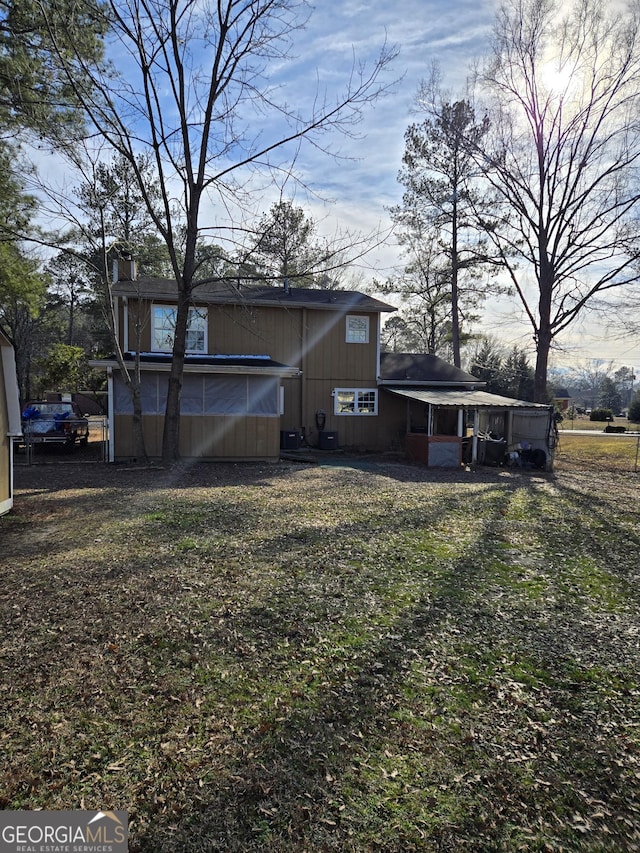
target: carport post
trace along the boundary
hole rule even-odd
[[[107,462],[114,462],[115,458],[114,446],[115,442],[114,417],[114,392],[113,369],[108,366],[107,371],[108,397],[108,413],[107,417],[108,429],[108,453]]]
[[[479,411],[477,407],[474,410],[473,434],[472,445],[472,456],[471,460],[472,464],[476,464],[477,460],[478,452],[478,440],[479,418]]]

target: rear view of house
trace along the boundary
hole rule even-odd
[[[361,292],[266,286],[225,281],[196,285],[190,309],[180,411],[180,456],[186,458],[212,460],[277,460],[282,449],[291,450],[300,446],[330,450],[339,448],[371,452],[398,451],[434,467],[487,462],[490,449],[500,465],[507,452],[515,452],[523,442],[548,464],[551,460],[549,407],[490,395],[482,390],[485,383],[432,355],[381,353],[381,317],[396,308]],[[168,279],[137,279],[133,268],[112,285],[119,344],[130,366],[137,359],[140,365],[142,414],[146,453],[153,458],[160,457],[178,294],[176,282]],[[93,363],[108,370],[110,461],[133,459],[133,403],[116,358]]]
[[[278,459],[284,434],[313,447],[329,441],[347,446],[383,449],[389,437],[380,432],[378,379],[379,371],[381,313],[395,308],[359,292],[282,287],[238,286],[230,281],[196,286],[190,311],[180,414],[180,454],[183,458],[269,460]],[[160,279],[138,279],[133,274],[114,283],[113,290],[120,346],[130,364],[139,353],[145,442],[148,456],[160,457],[177,297],[176,281]],[[116,359],[101,361],[108,374],[111,436],[110,459],[130,459],[134,453],[131,428],[132,402]]]

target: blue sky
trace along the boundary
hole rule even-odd
[[[318,4],[296,49],[300,59],[287,70],[294,75],[316,67],[326,79],[337,82],[347,74],[354,55],[371,59],[385,41],[398,47],[399,55],[388,72],[388,79],[401,78],[390,94],[366,110],[356,140],[334,140],[347,160],[338,163],[313,152],[303,152],[301,162],[313,187],[329,202],[325,204],[298,199],[302,207],[310,204],[312,214],[329,232],[336,221],[339,226],[367,231],[389,225],[388,208],[401,199],[401,186],[396,182],[404,147],[404,131],[417,116],[413,111],[420,81],[428,76],[433,61],[440,66],[443,84],[455,98],[463,94],[466,80],[474,62],[481,60],[488,50],[497,2],[484,0],[400,0],[393,4],[376,0],[370,2],[326,0]],[[640,343],[634,338],[617,339],[615,331],[586,320],[561,336],[562,351],[553,356],[554,364],[576,368],[592,358],[615,361],[614,367],[633,366],[640,377]],[[505,299],[486,307],[485,331],[505,342],[533,349],[531,328],[515,301]],[[398,261],[397,251],[392,244],[371,253],[364,268],[364,279],[385,278],[390,266]]]
[[[403,153],[405,128],[417,117],[412,111],[420,82],[427,77],[434,62],[440,66],[443,84],[455,99],[464,93],[465,82],[474,61],[479,61],[487,52],[498,0],[367,0],[318,0],[305,29],[296,34],[289,61],[269,66],[269,77],[294,108],[303,108],[316,91],[316,81],[330,93],[342,90],[355,61],[372,63],[385,43],[398,49],[398,56],[386,71],[386,81],[393,84],[389,93],[373,105],[366,107],[353,138],[336,135],[323,141],[342,155],[335,160],[310,145],[303,145],[295,166],[315,195],[310,196],[290,182],[285,188],[283,197],[291,197],[315,219],[323,233],[328,235],[340,228],[365,233],[391,226],[387,208],[401,200],[401,188],[396,179]],[[633,341],[614,342],[606,330],[590,325],[564,335],[562,341],[568,349],[559,361],[570,366],[589,358],[618,359],[617,366],[635,366],[640,376],[640,345]],[[487,306],[486,330],[510,345],[531,346],[531,330],[527,322],[521,322],[516,302],[502,300],[499,304]],[[375,277],[383,280],[399,260],[397,250],[392,242],[371,252],[362,268],[363,284]],[[278,187],[267,187],[257,213],[265,212],[278,197]],[[225,225],[226,211],[212,207],[209,216]]]
[[[385,78],[392,85],[388,94],[364,110],[363,119],[355,130],[356,138],[332,137],[331,143],[344,159],[335,161],[308,147],[304,148],[298,164],[311,185],[328,203],[325,211],[352,227],[367,231],[379,224],[389,226],[387,208],[401,198],[401,189],[397,181],[404,145],[404,132],[415,116],[412,112],[420,82],[428,76],[433,61],[440,65],[444,83],[455,96],[462,94],[471,62],[486,50],[494,13],[494,0],[455,0],[449,3],[438,0],[400,0],[393,4],[379,0],[371,2],[326,0],[317,4],[306,30],[296,39],[295,52],[299,58],[286,67],[285,83],[312,77],[317,69],[322,84],[340,89],[350,73],[353,59],[373,61],[385,43],[398,48],[398,56],[386,71]],[[371,257],[378,268],[396,260],[396,252],[386,251]],[[322,217],[323,205],[317,205],[317,213]],[[302,91],[313,90],[313,85],[304,85]]]

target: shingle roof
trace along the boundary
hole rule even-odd
[[[486,384],[470,374],[434,355],[426,354],[398,353],[385,352],[381,354],[381,378],[384,383],[420,384],[458,386],[481,386]]]
[[[239,287],[228,281],[223,281],[198,285],[194,288],[193,297],[196,304],[216,303],[282,306],[296,306],[328,310],[356,310],[372,312],[385,312],[396,311],[395,307],[357,291],[332,290],[309,288],[291,288],[256,286],[251,285]],[[118,296],[139,297],[154,299],[177,299],[177,286],[175,280],[159,278],[142,278],[135,281],[119,281],[112,286],[113,293]]]

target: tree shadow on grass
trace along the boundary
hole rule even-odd
[[[235,755],[201,788],[194,779],[185,798],[194,805],[172,821],[162,819],[137,839],[133,851],[262,850],[496,850],[525,838],[561,839],[577,850],[613,849],[629,843],[634,832],[604,815],[624,808],[625,797],[637,802],[637,783],[632,791],[616,768],[617,728],[602,733],[594,713],[602,713],[602,699],[595,684],[574,682],[582,664],[572,654],[588,613],[579,603],[571,615],[551,626],[544,611],[530,613],[522,628],[509,611],[509,589],[487,592],[491,563],[504,557],[495,538],[495,522],[500,520],[503,495],[497,493],[477,542],[483,555],[475,561],[469,553],[435,576],[430,591],[398,612],[392,621],[363,634],[349,649],[337,641],[333,653],[325,648],[324,665],[318,656],[310,680],[295,683],[279,695],[277,706],[263,705],[261,721],[237,733]],[[240,635],[255,634],[289,639],[293,609],[279,596],[235,626]],[[386,760],[401,754],[424,766],[409,783],[379,783]],[[590,824],[591,839],[582,846],[583,825],[557,827],[583,810],[586,802],[602,804],[600,816]],[[410,696],[414,667],[434,666],[434,676],[425,695]],[[310,657],[314,647],[306,636]]]
[[[97,566],[82,597],[66,575],[58,598],[31,602],[32,611],[55,604],[33,627],[39,632],[13,664],[31,693],[28,706],[7,703],[6,712],[23,727],[24,744],[42,749],[42,778],[32,780],[26,804],[52,802],[52,787],[68,776],[69,792],[113,801],[133,814],[132,853],[209,850],[478,850],[517,849],[537,834],[575,850],[631,849],[632,830],[624,828],[639,800],[624,715],[633,722],[634,681],[623,670],[632,652],[616,666],[612,630],[598,647],[593,599],[558,585],[558,539],[575,534],[582,520],[562,527],[551,512],[529,531],[526,512],[546,498],[547,479],[505,478],[483,481],[475,491],[425,492],[424,503],[396,510],[383,503],[372,517],[364,505],[356,522],[342,522],[335,506],[332,525],[302,524],[289,533],[280,529],[247,547],[243,563],[231,548],[220,555],[215,582],[207,582],[208,562],[188,578],[175,555],[166,565],[133,564],[130,573]],[[534,581],[556,595],[552,607],[527,586],[531,569],[517,563],[518,549],[506,542],[512,500],[524,493],[524,534],[536,542]],[[73,742],[74,707],[90,719],[96,743]],[[587,501],[559,490],[569,512],[579,506],[584,519],[601,519]],[[250,530],[251,518],[230,508],[225,518],[232,536]],[[447,541],[448,529],[466,528],[472,532],[458,544]],[[608,520],[611,538],[623,542],[628,530]],[[610,709],[599,685],[603,680],[616,690]],[[109,752],[109,736],[117,735],[124,755]],[[100,685],[101,678],[123,687],[115,692]],[[583,819],[579,828],[571,827],[574,813]],[[585,826],[592,846],[581,846]],[[210,742],[200,731],[212,726]],[[588,662],[579,651],[589,645]],[[14,642],[6,636],[6,656]]]

